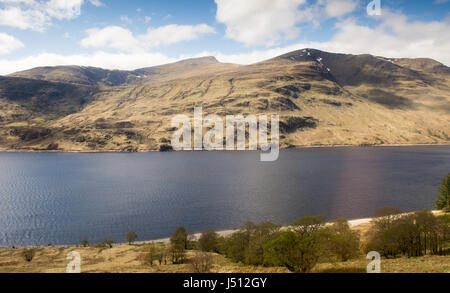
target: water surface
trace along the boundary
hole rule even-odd
[[[325,214],[329,220],[340,217],[358,218],[371,216],[376,208],[391,205],[410,211],[433,207],[438,188],[443,178],[450,170],[450,147],[432,146],[428,147],[336,148],[303,149],[281,152],[279,160],[272,163],[259,162],[259,154],[250,152],[219,152],[108,154],[41,153],[0,153],[0,245],[19,245],[76,244],[86,237],[92,242],[99,242],[106,238],[124,243],[126,232],[135,230],[141,240],[168,237],[176,227],[181,225],[195,232],[210,229],[219,230],[237,228],[249,220],[256,222],[269,220],[285,225],[307,214]]]

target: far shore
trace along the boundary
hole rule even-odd
[[[354,145],[311,145],[299,146],[284,148],[280,148],[280,150],[294,150],[322,148],[372,148],[395,147],[409,147],[432,146],[450,146],[450,143],[427,143],[429,144],[423,143],[425,144],[394,144]],[[116,150],[40,150],[18,149],[0,149],[0,153],[71,153],[90,154],[113,153],[158,153],[162,151],[156,150],[140,150],[133,152],[124,151]],[[231,151],[226,150],[216,151],[211,151],[203,150],[201,151],[175,151],[178,152],[183,152],[187,153],[194,152],[233,152],[237,150]],[[176,152],[174,151],[165,151],[168,152]]]
[[[0,249],[5,249],[9,250],[16,249],[39,248],[54,247],[59,248],[59,247],[63,248],[80,246],[81,244],[71,244],[67,245],[60,245],[42,246],[44,245],[34,246],[29,245],[27,246],[18,246],[14,245],[8,246],[0,246]],[[355,229],[362,225],[366,225],[371,223],[374,218],[363,218],[361,219],[354,219],[348,221],[350,228]],[[170,244],[170,237],[165,238],[150,240],[135,241],[133,244],[139,245],[161,243]],[[239,229],[232,229],[228,230],[215,231],[220,237],[227,237],[234,233],[239,231]],[[193,240],[198,240],[202,233],[195,233],[190,235]],[[129,243],[123,242],[113,243],[113,246],[120,246]],[[435,210],[431,212],[435,215],[439,215],[443,212]],[[288,229],[290,226],[284,226],[280,229]],[[412,212],[401,214],[406,215],[413,213]],[[90,245],[96,244],[98,243],[90,243]],[[328,223],[325,225],[329,225],[332,223]]]

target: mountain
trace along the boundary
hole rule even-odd
[[[89,67],[67,66],[36,68],[0,78],[0,149],[87,151],[113,150],[118,151],[156,150],[162,145],[168,144],[172,135],[171,118],[178,113],[192,116],[194,106],[202,106],[205,114],[231,115],[242,114],[279,114],[281,118],[282,147],[325,145],[423,144],[450,143],[450,68],[432,59],[394,59],[369,55],[335,54],[312,49],[303,49],[265,61],[247,66],[220,63],[213,57],[196,58],[170,64],[131,71],[107,70]]]
[[[205,57],[201,58],[190,59],[170,64],[160,66],[144,68],[133,71],[115,70],[107,70],[100,68],[91,67],[73,66],[40,67],[29,70],[19,72],[9,75],[9,77],[17,77],[63,83],[91,86],[116,86],[138,84],[148,82],[154,79],[160,80],[164,76],[176,77],[180,75],[185,74],[210,65],[217,65],[219,62],[213,57]]]

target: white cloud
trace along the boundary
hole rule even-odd
[[[109,26],[102,29],[94,28],[87,31],[88,36],[81,41],[81,45],[84,47],[117,49],[123,51],[144,51],[149,48],[172,44],[184,41],[194,40],[205,34],[215,33],[214,28],[205,24],[193,25],[180,25],[172,24],[170,25],[163,26],[156,28],[149,28],[146,34],[135,36],[130,30],[117,26]]]
[[[172,24],[168,25],[155,28],[149,28],[146,34],[138,37],[144,42],[144,44],[151,47],[155,47],[163,45],[168,45],[184,41],[188,41],[198,39],[202,35],[215,33],[215,29],[208,25],[204,24],[194,25],[183,25]]]
[[[127,29],[117,26],[109,26],[102,29],[94,28],[87,31],[88,36],[81,41],[81,46],[85,47],[98,48],[107,48],[118,49],[124,51],[132,51],[140,48],[139,41],[134,37],[132,32]]]
[[[330,17],[340,17],[352,12],[357,8],[358,4],[358,2],[354,0],[325,0],[325,10],[326,14]]]
[[[36,31],[43,31],[50,24],[52,19],[62,20],[67,19],[69,20],[77,18],[81,13],[81,7],[85,1],[83,0],[50,0],[46,1],[32,0],[0,0],[0,4],[3,4],[4,7],[0,8],[0,25],[13,27],[21,29],[28,29]],[[103,6],[102,2],[98,0],[89,0],[90,3],[95,6]]]
[[[220,61],[243,64],[249,64],[269,59],[285,53],[304,48],[315,48],[321,50],[338,53],[359,54],[370,54],[387,57],[396,58],[419,58],[423,57],[427,58],[431,58],[450,66],[450,33],[450,21],[444,21],[440,22],[436,21],[427,22],[417,21],[409,21],[406,15],[384,11],[378,26],[372,28],[358,24],[354,18],[348,18],[337,23],[336,26],[337,31],[329,41],[321,42],[306,42],[298,43],[285,47],[280,47],[267,50],[256,50],[248,53],[228,55],[217,52],[204,52],[203,55],[215,55]]]
[[[48,15],[55,18],[59,20],[66,19],[73,19],[78,17],[81,13],[81,6],[84,1],[82,0],[51,0],[45,3],[46,7],[46,11]]]
[[[300,32],[300,24],[308,23],[308,25],[318,26],[321,20],[340,17],[344,16],[356,10],[358,4],[358,0],[318,0],[314,2],[303,0],[248,0],[244,1],[238,0],[215,0],[217,7],[216,21],[226,25],[226,37],[233,40],[240,42],[248,46],[253,45],[259,45],[272,46],[276,44],[281,40],[287,40],[292,39],[298,36]]]
[[[226,24],[226,37],[248,45],[273,45],[281,39],[291,39],[297,36],[299,31],[296,25],[298,22],[311,20],[311,16],[308,11],[303,11],[299,10],[300,6],[306,3],[306,0],[248,0],[244,1],[238,0],[215,0],[217,7],[216,21]]]
[[[0,9],[0,25],[13,27],[25,30],[30,29],[36,31],[43,31],[46,26],[50,23],[50,19],[45,13],[40,10],[34,9],[24,9],[17,7],[8,7],[4,9]]]
[[[6,54],[11,52],[14,50],[24,47],[23,43],[12,36],[9,35],[4,33],[0,33],[0,54]]]
[[[93,5],[97,7],[104,6],[105,6],[105,4],[99,0],[89,0],[89,2]]]
[[[394,13],[384,10],[382,16],[377,18],[378,25],[371,27],[358,23],[357,19],[350,17],[340,20],[336,23],[334,35],[328,41],[318,42],[299,42],[289,46],[272,48],[265,50],[256,50],[239,54],[225,54],[219,50],[214,52],[201,52],[195,55],[179,56],[172,58],[162,53],[149,53],[145,51],[149,48],[168,44],[198,37],[203,33],[212,32],[214,29],[205,25],[193,26],[183,26],[173,25],[150,29],[146,34],[136,36],[127,29],[119,27],[107,27],[103,29],[93,29],[88,31],[88,36],[81,42],[84,47],[117,49],[128,53],[115,53],[95,52],[91,54],[66,55],[50,54],[40,54],[17,60],[0,60],[0,74],[5,74],[40,66],[67,65],[78,65],[93,66],[111,69],[133,69],[162,64],[187,58],[213,55],[223,62],[249,64],[269,59],[285,53],[304,48],[315,48],[330,52],[354,54],[363,54],[367,53],[375,55],[395,58],[406,57],[413,58],[426,57],[434,59],[450,66],[450,33],[450,20],[440,21],[413,21],[401,13]],[[0,48],[8,48],[0,45]]]

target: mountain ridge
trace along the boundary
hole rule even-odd
[[[54,149],[70,151],[124,151],[157,150],[160,146],[170,144],[171,131],[170,118],[177,114],[192,115],[194,106],[202,106],[205,113],[222,115],[277,114],[281,117],[282,135],[281,139],[282,147],[329,145],[418,144],[450,143],[450,72],[448,67],[432,59],[387,58],[365,54],[359,55],[329,53],[313,49],[301,49],[264,61],[249,65],[223,64],[213,57],[194,58],[168,64],[128,71],[76,66],[42,67],[16,73],[0,78],[0,149],[39,150]]]

